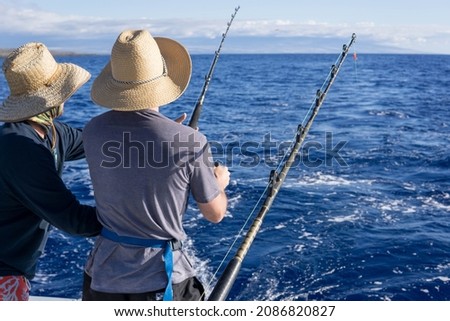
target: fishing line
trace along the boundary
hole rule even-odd
[[[267,192],[270,187],[270,181],[266,186],[259,199],[253,208],[251,212],[247,217],[247,218],[231,244],[216,270],[213,274],[210,281],[205,287],[208,291],[209,290],[211,285],[216,277],[216,276],[221,269],[231,252],[232,250],[235,246],[239,238],[241,238],[243,234],[244,230],[247,226],[248,223],[255,212],[257,208],[263,199]]]
[[[297,130],[291,143],[288,150],[287,150],[282,159],[279,163],[277,169],[275,170],[279,171],[284,164],[289,154],[292,150],[295,144],[295,138],[298,134],[299,133],[299,129],[297,129]],[[298,128],[302,128],[303,128],[312,113],[316,103],[316,99],[313,99],[310,106],[301,123],[301,127]],[[324,92],[327,85],[330,81],[333,72],[333,68],[331,68],[325,80],[320,88],[318,92]],[[340,58],[338,58],[333,66],[334,66],[338,65],[339,61]],[[269,181],[268,186],[271,185]]]
[[[357,60],[358,62],[358,57],[356,47],[356,45],[355,45],[353,54],[354,68],[354,81],[357,82],[358,78],[358,65]]]
[[[227,24],[227,27],[225,31],[222,35],[222,38],[217,50],[215,51],[215,55],[212,62],[209,70],[205,77],[205,81],[201,92],[192,113],[188,126],[195,129],[198,128],[198,123],[207,91],[212,78],[213,73],[219,57],[221,49],[229,30],[236,15],[240,8],[240,6],[235,8],[235,12],[231,16],[231,18]]]
[[[208,290],[214,279],[224,264],[238,240],[242,237],[244,229],[246,228],[250,220],[254,215],[256,211],[260,206],[270,187],[271,181],[269,180],[267,184],[260,197],[248,216],[231,244],[228,249],[226,253],[213,275],[211,280],[206,287]],[[289,147],[282,157],[281,161],[279,161],[276,170],[278,173],[282,167],[285,163],[295,144],[295,138],[298,134],[298,129]],[[314,99],[302,121],[301,124],[303,128],[307,120],[310,116],[315,106],[315,101]],[[328,83],[332,73],[332,71],[330,70],[325,80],[320,88],[320,91],[323,91]],[[339,63],[337,59],[336,64]]]
[[[229,21],[227,23],[227,27],[225,31],[222,35],[220,43],[216,51],[208,72],[205,76],[205,80],[200,94],[192,113],[188,125],[190,127],[196,129],[198,128],[198,123],[203,106],[207,91],[209,87],[215,67],[218,61],[222,46],[225,40],[229,30],[241,6],[237,6]],[[208,290],[214,278],[217,273],[217,270],[206,287]],[[228,255],[228,252],[223,260],[224,261]],[[218,162],[215,162],[216,166],[219,166]],[[229,250],[231,252],[231,246]]]
[[[226,255],[227,257],[234,245],[257,208],[264,196],[264,203],[260,209],[235,255],[227,265],[208,299],[208,300],[213,301],[225,300],[233,285],[238,273],[243,260],[245,257],[262,224],[263,219],[268,212],[291,167],[316,116],[343,63],[348,53],[349,49],[356,39],[356,34],[353,34],[351,40],[348,45],[343,45],[342,52],[336,62],[332,67],[321,88],[317,90],[315,99],[302,122],[298,125],[295,138],[288,151],[284,155],[276,170],[271,170],[269,181],[262,195],[249,215]],[[217,273],[218,269],[214,274],[214,277]]]

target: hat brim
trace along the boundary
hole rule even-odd
[[[76,65],[69,63],[60,63],[53,78],[53,82],[35,91],[21,95],[15,96],[10,95],[3,103],[3,105],[0,109],[0,121],[7,122],[16,122],[25,120],[49,110],[60,105],[70,98],[79,88],[89,80],[90,74],[84,69]]]
[[[91,97],[94,102],[101,106],[120,111],[133,111],[164,106],[178,99],[185,91],[190,81],[192,65],[190,56],[185,47],[176,41],[168,38],[158,37],[154,37],[155,40],[165,61],[167,69],[167,75],[147,83],[136,84],[119,82],[112,77],[111,62],[109,62],[94,81],[91,90]]]

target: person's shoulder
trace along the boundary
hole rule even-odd
[[[51,158],[51,155],[46,147],[41,143],[32,137],[24,135],[11,134],[6,136],[0,136],[0,151],[1,149],[0,161],[2,165],[2,170],[15,172],[21,168],[25,168],[33,166],[39,161],[43,159]]]
[[[62,134],[75,131],[80,131],[80,129],[78,128],[76,128],[69,124],[64,122],[54,120],[53,123],[54,124],[57,131],[61,134]]]
[[[174,123],[177,125],[175,125],[178,131],[184,136],[195,142],[199,142],[203,145],[207,142],[207,138],[206,137],[203,133],[188,126],[182,124]]]
[[[105,112],[90,119],[86,124],[83,130],[85,132],[88,130],[90,130],[99,126],[110,118],[111,114],[111,112]]]
[[[0,127],[0,144],[2,152],[8,149],[15,150],[21,149],[23,146],[32,145],[36,145],[37,141],[36,142],[37,137],[31,133],[33,133],[24,123],[7,123]]]
[[[89,124],[101,121],[106,118],[107,118],[109,114],[110,116],[110,112],[104,112],[106,113],[102,113],[91,118],[87,123],[88,124]]]

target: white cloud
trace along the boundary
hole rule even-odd
[[[0,32],[17,35],[35,35],[47,39],[66,37],[79,40],[106,39],[114,39],[122,30],[132,28],[137,29],[144,28],[150,30],[151,34],[178,38],[205,38],[205,40],[220,37],[225,28],[224,21],[183,19],[159,20],[145,18],[137,19],[110,19],[93,16],[67,15],[61,15],[36,8],[32,9],[19,6],[12,6],[0,2],[0,11],[2,15],[0,22]],[[349,38],[354,31],[361,40],[360,51],[365,48],[384,47],[401,51],[440,53],[450,53],[450,28],[436,25],[418,26],[400,26],[378,25],[370,21],[364,21],[356,23],[329,23],[312,20],[300,22],[280,19],[269,20],[235,20],[230,31],[230,36],[237,37],[270,37],[276,39],[299,37],[316,37],[320,39],[343,38]],[[241,51],[246,52],[248,48],[241,48]]]

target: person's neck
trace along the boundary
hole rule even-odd
[[[34,122],[30,121],[27,123],[29,123],[39,136],[43,139],[47,136],[46,135],[47,131],[40,125]]]

